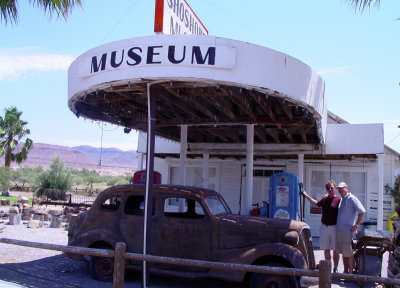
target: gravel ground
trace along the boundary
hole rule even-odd
[[[0,279],[6,281],[33,288],[51,287],[99,288],[112,287],[111,283],[98,282],[92,279],[89,272],[89,267],[87,263],[70,259],[60,252],[0,243]],[[27,224],[13,225],[6,225],[9,220],[0,221],[0,228],[5,227],[0,233],[0,238],[8,238],[36,242],[67,245],[67,231],[63,228],[49,228],[49,222],[45,222],[45,226],[38,228],[27,228]],[[169,288],[189,287],[193,288],[208,287],[222,288],[233,287],[240,288],[246,286],[216,281],[198,281],[180,280],[162,277],[152,277],[150,281],[151,287],[165,287]],[[127,272],[124,287],[132,288],[141,287],[141,279],[139,273],[131,272]],[[353,283],[346,283],[334,279],[332,287],[359,287]],[[323,251],[319,250],[315,250],[316,263],[323,259]],[[384,255],[382,276],[386,276],[387,255]],[[381,287],[372,284],[364,287]],[[339,273],[343,269],[340,264]]]
[[[74,260],[67,257],[61,252],[0,243],[0,279],[4,281],[15,283],[32,288],[62,288],[101,288],[112,287],[112,283],[106,283],[93,280],[90,275],[89,270],[89,266],[86,262]],[[63,228],[49,228],[49,223],[45,221],[45,226],[38,228],[27,228],[27,224],[13,225],[5,225],[6,228],[0,231],[0,238],[6,238],[30,241],[35,242],[67,245],[67,231]],[[244,287],[243,285],[239,285],[217,281],[200,281],[180,280],[163,277],[151,277],[150,281],[151,287],[169,288],[190,287],[195,288],[208,287],[213,288]],[[124,287],[129,288],[136,288],[141,287],[141,277],[139,273],[127,271]],[[0,228],[5,226],[0,222]]]

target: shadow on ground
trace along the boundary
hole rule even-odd
[[[0,264],[0,279],[4,281],[13,283],[32,288],[107,288],[112,287],[112,283],[106,283],[93,280],[90,275],[88,262],[78,261],[69,258],[64,255],[58,255],[22,263],[14,263]],[[244,288],[245,285],[236,284],[213,280],[209,281],[201,280],[178,280],[173,278],[152,276],[149,283],[151,287],[160,288],[174,288],[183,287],[200,288],[204,287],[217,288]],[[137,288],[141,287],[141,272],[127,271],[125,279],[124,287],[129,288]]]

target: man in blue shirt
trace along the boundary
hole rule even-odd
[[[354,264],[354,260],[352,246],[353,233],[357,231],[357,229],[361,222],[365,214],[366,210],[356,196],[355,196],[349,192],[346,182],[341,182],[337,187],[340,194],[342,198],[339,207],[336,228],[337,233],[336,240],[336,253],[342,254],[344,269],[343,273],[353,273]]]

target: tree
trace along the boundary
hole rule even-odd
[[[30,134],[30,130],[24,127],[29,123],[19,118],[22,116],[22,112],[18,111],[16,107],[12,107],[10,108],[6,108],[4,117],[0,116],[0,157],[4,155],[5,157],[5,166],[10,168],[12,160],[18,163],[22,163],[27,157],[29,151],[33,146],[33,141],[29,138],[25,137]],[[25,142],[22,147],[16,146],[25,139]],[[13,151],[18,148],[19,148],[17,153],[13,153]]]
[[[0,168],[0,187],[3,189],[8,189],[9,185],[10,175],[10,169],[7,167],[3,166],[1,167]],[[8,196],[8,194],[5,194],[1,196]]]
[[[36,196],[41,197],[43,194],[45,189],[52,189],[52,194],[47,195],[50,199],[55,200],[65,200],[66,196],[65,192],[70,189],[71,189],[72,185],[72,179],[71,174],[69,170],[65,168],[63,161],[57,156],[56,156],[50,165],[48,170],[44,172],[39,176],[37,180],[39,189]]]
[[[82,0],[29,0],[30,3],[42,9],[45,13],[49,13],[50,19],[55,12],[57,14],[57,18],[64,18],[65,21],[75,6],[82,6]],[[6,24],[9,22],[14,23],[18,23],[18,4],[17,0],[0,0],[1,18]]]
[[[380,3],[380,0],[349,0],[347,1],[351,4],[350,5],[354,6],[355,9],[362,13],[367,7],[369,9],[371,6],[372,5],[376,7],[379,7]]]
[[[30,130],[24,127],[29,123],[20,119],[22,112],[18,111],[16,107],[12,107],[7,109],[6,107],[4,117],[0,116],[0,157],[4,155],[5,161],[5,167],[10,168],[11,166],[11,162],[14,161],[20,163],[26,159],[29,151],[33,145],[33,141],[29,138],[25,137],[30,134]],[[3,187],[3,191],[2,195],[8,196],[8,187]],[[18,145],[21,141],[25,141],[23,145]],[[18,150],[17,154],[12,152],[17,149]]]

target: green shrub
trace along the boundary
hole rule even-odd
[[[32,167],[28,167],[26,166],[17,171],[11,171],[11,178],[14,183],[25,187],[29,186],[33,192],[39,188],[43,188],[38,192],[39,196],[43,193],[43,189],[73,190],[76,188],[89,190],[92,186],[92,191],[98,193],[111,186],[124,184],[128,184],[131,176],[101,176],[94,170],[89,170],[84,168],[79,170],[65,167],[62,161],[56,157],[51,164],[48,170],[45,170],[42,166]],[[62,195],[53,195],[52,197],[58,198],[63,197]],[[0,169],[0,179],[2,174]],[[65,185],[66,182],[69,185]]]
[[[45,171],[38,176],[38,187],[40,188],[37,193],[37,196],[40,197],[43,195],[45,189],[53,189],[55,193],[49,193],[51,194],[46,196],[51,199],[56,200],[65,200],[66,198],[65,191],[70,190],[72,186],[71,174],[68,169],[64,167],[64,164],[62,160],[61,161],[57,155],[50,165],[49,170]],[[57,192],[54,190],[61,190],[64,192]]]

